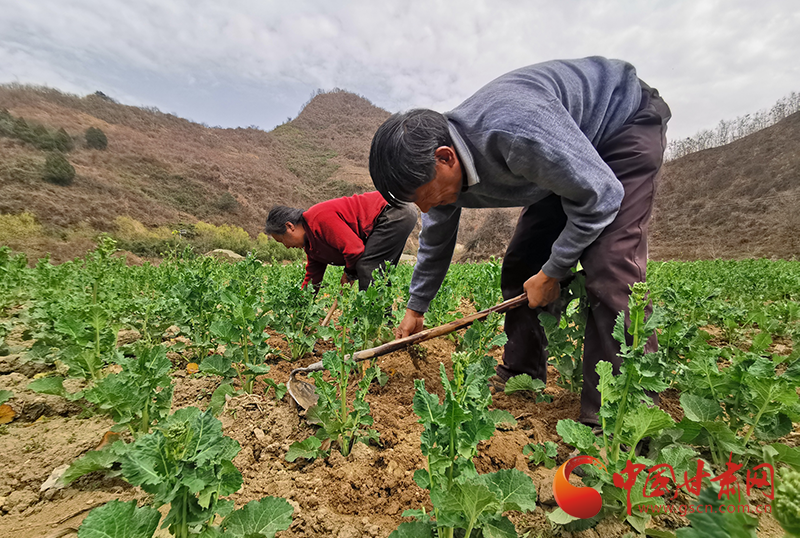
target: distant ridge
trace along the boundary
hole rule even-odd
[[[46,153],[17,139],[0,136],[0,213],[32,212],[44,226],[56,231],[80,228],[113,232],[116,217],[129,216],[149,226],[171,226],[199,219],[216,224],[236,224],[255,236],[262,228],[268,209],[276,203],[304,208],[324,200],[374,189],[367,168],[369,146],[375,130],[390,114],[363,97],[340,89],[314,94],[296,118],[268,132],[253,128],[222,129],[209,127],[159,111],[120,104],[105,95],[74,96],[47,88],[0,84],[0,107],[15,117],[63,130],[76,140],[76,148],[66,155],[78,174],[72,185],[61,187],[42,182],[40,172]],[[697,152],[667,163],[658,190],[651,235],[651,258],[736,258],[756,256],[785,257],[800,256],[800,112],[778,123],[725,146]],[[463,260],[502,256],[514,227],[518,209],[464,211],[458,241],[464,248]],[[98,127],[109,137],[106,151],[88,150],[80,143],[87,127]]]

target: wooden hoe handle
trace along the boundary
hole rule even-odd
[[[468,326],[474,322],[486,318],[492,313],[502,313],[528,303],[527,297],[524,293],[516,297],[489,308],[443,325],[421,331],[412,335],[389,342],[380,346],[360,351],[353,354],[353,360],[359,361],[381,356],[417,343],[429,340],[450,333]]]

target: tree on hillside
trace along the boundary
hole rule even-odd
[[[63,186],[71,184],[75,176],[75,170],[61,152],[49,153],[46,159],[43,171],[43,179],[48,182]]]
[[[86,143],[87,147],[94,149],[103,150],[107,148],[108,142],[106,135],[98,128],[90,127],[86,130],[85,135]]]

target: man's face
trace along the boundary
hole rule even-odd
[[[305,231],[301,224],[295,225],[289,222],[288,222],[286,224],[286,232],[283,234],[270,234],[275,240],[289,248],[304,248],[305,244]]]
[[[432,180],[416,189],[414,202],[422,212],[426,213],[433,207],[451,204],[457,201],[463,182],[461,166],[457,156],[453,148],[444,146],[437,149],[435,153],[436,159],[435,174]]]

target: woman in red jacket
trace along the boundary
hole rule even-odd
[[[397,208],[389,206],[378,191],[373,192],[335,199],[317,204],[306,211],[284,206],[274,206],[270,211],[266,221],[265,231],[277,241],[290,248],[303,248],[307,255],[307,265],[303,288],[310,282],[316,286],[322,281],[327,265],[345,266],[341,283],[358,281],[360,291],[367,289],[372,282],[372,272],[384,263],[397,264],[403,251],[407,239],[417,221],[418,213],[413,203]]]

